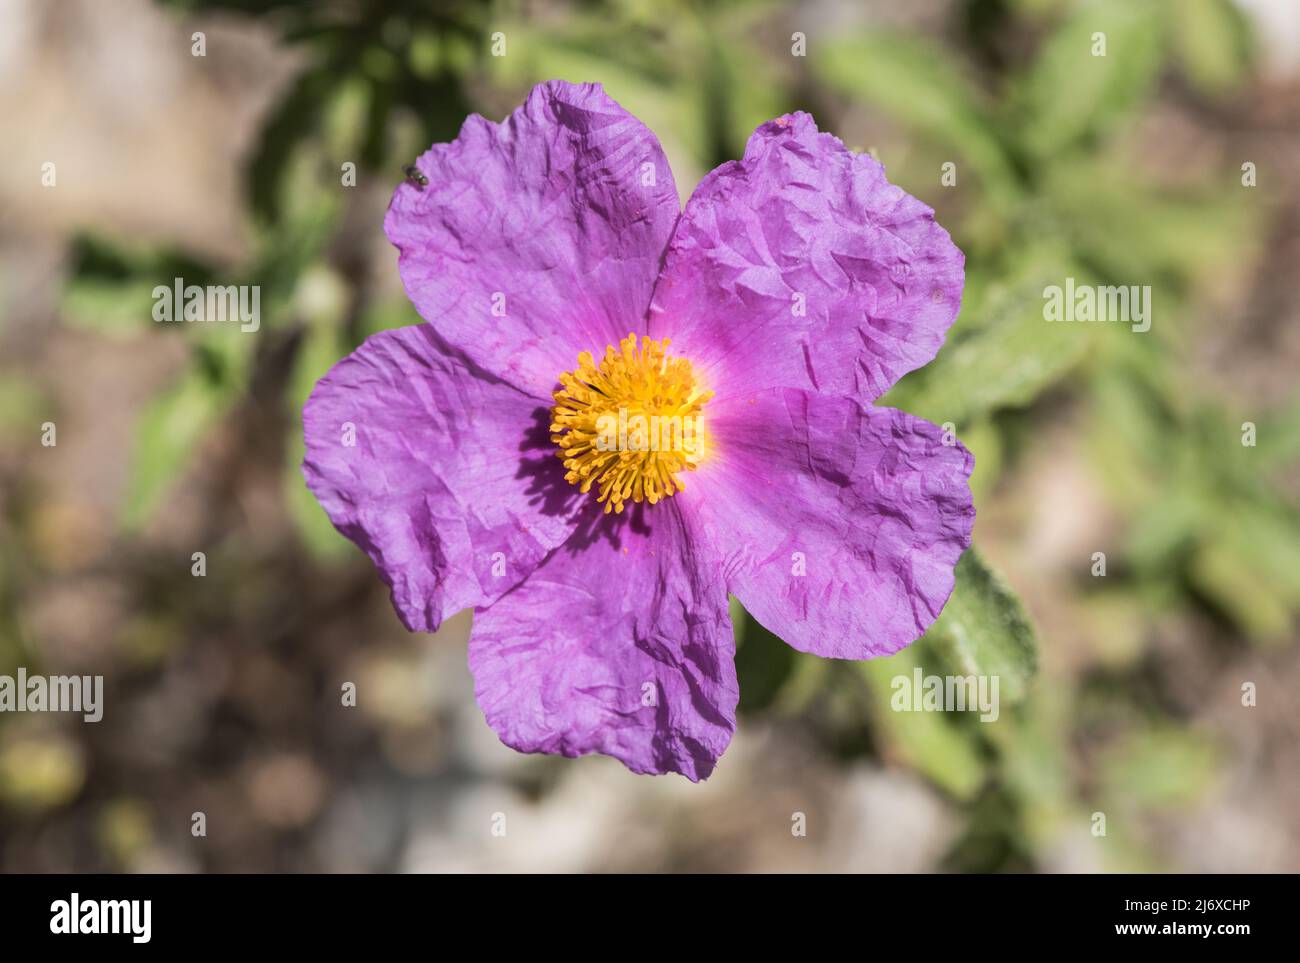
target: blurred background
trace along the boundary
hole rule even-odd
[[[1292,0],[817,0],[813,2],[277,0],[0,0],[0,107],[7,155],[0,169],[0,673],[103,674],[105,717],[0,713],[0,871],[80,871],[1300,871],[1300,513],[1300,285],[1300,7]],[[885,400],[956,429],[976,457],[977,540],[945,616],[922,642],[886,661],[843,663],[793,653],[735,609],[742,702],[736,741],[708,783],[633,776],[614,760],[525,757],[500,746],[475,705],[465,659],[468,612],[432,636],[405,632],[371,563],[332,528],[301,482],[300,408],[313,382],[369,333],[419,320],[403,296],[381,218],[404,165],[475,112],[500,120],[536,80],[598,81],[661,137],[684,198],[708,169],[738,156],[756,124],[794,108],[883,162],[892,180],[934,207],[969,259],[965,305],[937,362],[901,382]],[[178,275],[195,284],[261,284],[262,329],[153,323],[151,290]],[[889,711],[891,677],[924,672],[995,672],[1001,679],[1001,717]],[[1042,290],[1065,281],[1152,286],[1153,327],[1045,322]],[[357,707],[341,706],[340,686],[356,683]],[[57,424],[57,446],[41,446],[43,423]],[[494,812],[508,815],[507,836],[491,835]],[[206,553],[206,576],[192,575],[193,552]],[[193,813],[206,814],[206,837],[191,834]]]

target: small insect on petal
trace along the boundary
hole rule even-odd
[[[408,164],[403,167],[403,172],[408,183],[422,191],[428,183],[427,177],[413,164]]]

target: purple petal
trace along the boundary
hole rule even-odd
[[[714,455],[692,476],[688,491],[705,540],[719,553],[730,589],[761,624],[799,650],[829,657],[859,659],[891,654],[918,638],[939,614],[953,588],[953,567],[969,543],[974,513],[968,481],[974,460],[960,444],[946,445],[938,427],[892,408],[864,408],[854,401],[793,389],[772,389],[751,397],[712,402],[706,414]]]
[[[573,531],[572,507],[580,502],[555,486],[557,461],[546,434],[547,403],[487,375],[445,347],[427,324],[380,332],[339,363],[318,383],[304,409],[306,452],[303,468],[307,483],[337,528],[368,553],[392,591],[393,604],[407,629],[434,631],[448,615],[495,599],[527,575]]]
[[[708,776],[734,733],[738,688],[726,593],[713,560],[697,558],[677,507],[670,500],[643,511],[643,505],[618,516],[600,516],[590,531],[575,536],[519,587],[476,615],[468,651],[479,704],[503,742],[519,751],[557,753],[572,757],[597,751],[616,757],[636,773],[678,772],[695,781]]]
[[[468,118],[455,142],[435,145],[415,163],[428,180],[426,188],[404,183],[396,189],[385,222],[385,232],[400,251],[399,270],[411,301],[446,340],[487,371],[527,391],[549,393],[559,373],[572,368],[579,351],[599,351],[631,332],[643,333],[652,289],[680,207],[670,168],[655,136],[594,84],[575,85],[554,80],[534,88],[525,104],[499,125],[475,115]]]
[[[673,239],[651,311],[650,335],[672,337],[677,351],[708,370],[715,385],[753,392],[768,387],[798,387],[870,401],[882,395],[899,377],[933,359],[960,307],[965,258],[934,220],[931,209],[886,180],[882,166],[868,155],[850,153],[836,137],[818,132],[812,117],[798,112],[763,125],[751,136],[743,160],[721,166],[702,181],[687,205]]]

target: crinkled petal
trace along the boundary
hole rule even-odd
[[[305,479],[336,527],[369,555],[392,590],[393,603],[407,629],[433,631],[454,612],[492,601],[523,578],[573,531],[578,497],[564,498],[554,485],[558,462],[546,434],[547,403],[485,373],[443,344],[429,325],[423,324],[377,333],[320,379],[304,409]]]
[[[631,507],[622,515],[604,516],[556,552],[521,585],[475,616],[468,652],[478,700],[488,722],[506,745],[524,752],[556,753],[572,757],[594,752],[615,756],[636,773],[679,772],[694,781],[708,777],[734,732],[738,692],[726,591],[711,560],[698,557],[677,507],[669,500],[646,510]]]
[[[905,374],[933,359],[960,307],[965,258],[934,220],[932,209],[888,182],[880,164],[868,155],[852,153],[833,135],[818,132],[812,117],[799,112],[764,124],[751,136],[743,160],[724,164],[704,179],[691,197],[674,236],[651,310],[650,335],[672,337],[677,351],[707,369],[712,386],[753,392],[769,387],[799,387],[871,402]]]
[[[974,459],[960,444],[946,445],[940,428],[895,409],[862,406],[853,401],[795,389],[777,389],[711,404],[707,413],[712,451],[680,497],[691,495],[703,539],[718,552],[729,588],[761,624],[799,650],[827,657],[859,659],[891,654],[918,638],[939,614],[954,587],[953,565],[970,543],[974,512],[968,481]]]
[[[485,370],[530,392],[550,392],[559,373],[571,369],[580,350],[599,352],[631,332],[643,333],[651,294],[680,206],[671,171],[655,135],[607,95],[600,85],[551,82],[535,87],[524,104],[500,125],[471,115],[453,143],[435,145],[415,162],[429,182],[424,188],[405,182],[396,189],[385,222],[385,232],[400,251],[399,270],[411,301],[444,338]]]

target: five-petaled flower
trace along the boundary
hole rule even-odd
[[[407,629],[431,631],[460,609],[474,609],[469,655],[479,705],[503,742],[523,752],[614,755],[634,771],[708,777],[732,737],[738,699],[728,592],[770,630],[800,651],[851,660],[891,654],[918,638],[943,609],[973,523],[969,453],[928,422],[872,403],[902,375],[932,360],[960,306],[965,259],[925,205],[889,183],[876,160],[850,151],[801,112],[775,119],[754,131],[743,157],[709,173],[682,210],[667,160],[654,135],[596,85],[549,82],[500,125],[471,115],[454,143],[435,145],[416,162],[428,186],[398,185],[384,223],[407,293],[426,323],[375,334],[321,379],[304,410],[307,482],[339,530],[367,552],[392,590],[392,601]],[[639,417],[699,424],[692,445],[594,444],[601,427]],[[355,425],[355,445],[339,443],[343,424]]]

